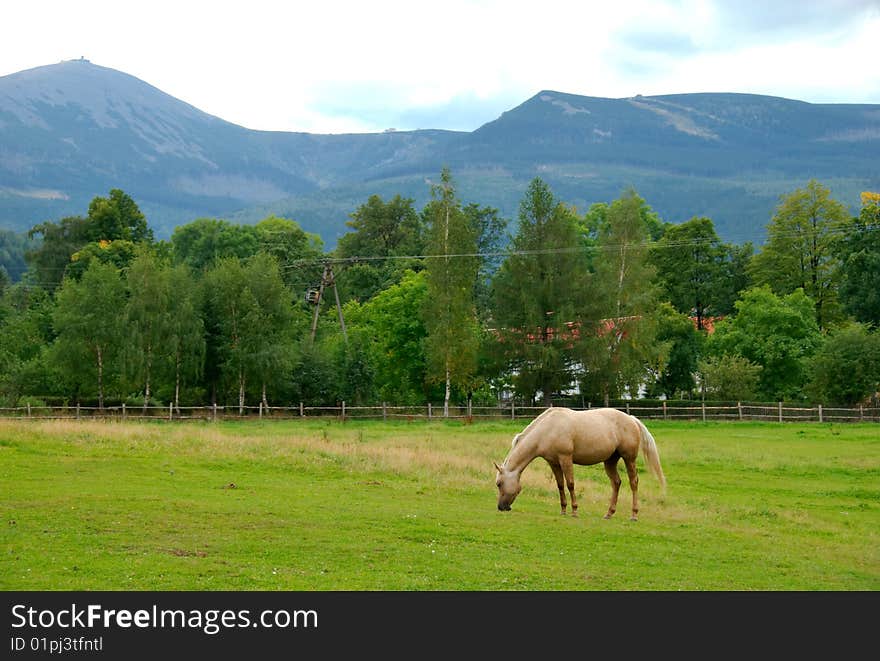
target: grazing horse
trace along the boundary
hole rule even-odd
[[[608,519],[615,513],[621,482],[617,466],[621,457],[625,462],[632,494],[632,520],[638,520],[638,477],[636,462],[640,447],[650,469],[665,490],[666,483],[654,438],[642,422],[635,417],[613,408],[603,408],[578,411],[561,407],[553,407],[544,411],[513,439],[511,449],[501,465],[494,464],[497,471],[495,482],[499,492],[498,510],[509,511],[513,502],[521,490],[520,477],[524,469],[537,457],[543,457],[549,464],[555,477],[559,491],[562,514],[566,515],[565,485],[570,493],[573,517],[577,515],[577,504],[574,487],[573,464],[590,465],[602,462],[611,481],[612,490],[609,508],[604,518]]]

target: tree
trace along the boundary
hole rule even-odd
[[[216,264],[218,260],[231,257],[246,259],[260,251],[261,239],[256,227],[249,225],[236,225],[224,220],[209,218],[200,218],[190,223],[176,227],[171,236],[171,241],[175,263],[185,263],[196,273],[204,272]]]
[[[122,271],[127,269],[138,252],[138,244],[128,240],[121,239],[112,241],[104,240],[89,243],[71,255],[70,260],[65,271],[65,276],[79,279],[93,261],[109,264]]]
[[[425,272],[406,271],[400,282],[380,292],[363,305],[351,300],[345,307],[345,314],[354,329],[366,329],[373,339],[373,351],[377,392],[383,400],[415,404],[425,403],[426,393],[426,375],[425,338],[427,333],[421,312],[428,292],[427,278]]]
[[[290,364],[287,341],[291,328],[291,293],[284,285],[274,259],[270,255],[258,254],[246,263],[234,257],[223,258],[206,274],[204,288],[210,321],[209,334],[212,344],[211,356],[217,363],[219,375],[235,385],[238,396],[239,413],[243,413],[248,381],[259,382],[261,402],[267,406],[267,387],[269,383],[277,384],[286,366]]]
[[[125,308],[125,290],[119,271],[114,266],[94,261],[87,269],[80,280],[65,279],[58,294],[53,320],[58,335],[54,347],[58,364],[71,379],[73,383],[84,386],[89,375],[85,366],[91,364],[94,368],[92,375],[95,379],[99,408],[103,410],[108,376],[112,375],[122,348],[122,332],[119,312]]]
[[[520,204],[517,234],[512,240],[512,254],[503,262],[493,282],[493,315],[500,348],[508,370],[514,374],[514,383],[518,393],[534,399],[539,390],[545,404],[550,405],[553,393],[571,385],[576,335],[583,315],[586,281],[588,276],[586,252],[581,249],[580,227],[575,212],[556,200],[548,185],[538,177],[530,183]]]
[[[665,348],[665,359],[662,363],[655,382],[650,389],[655,395],[661,393],[668,398],[691,394],[695,388],[695,375],[705,339],[705,334],[698,331],[688,316],[677,311],[668,302],[658,306],[657,317],[656,342]]]
[[[859,216],[855,219],[852,226],[836,246],[836,252],[841,264],[840,299],[846,312],[851,315],[858,321],[880,327],[880,265],[880,193],[863,192],[861,198],[862,205]]]
[[[2,283],[4,277],[7,285],[11,283],[20,281],[27,268],[26,254],[31,242],[27,237],[26,232],[21,234],[6,230],[0,230],[0,292],[5,287]]]
[[[375,385],[376,371],[374,354],[372,348],[373,339],[368,328],[353,328],[348,331],[346,340],[339,333],[327,340],[332,360],[334,373],[327,379],[335,385],[335,399],[351,403],[356,406],[370,404],[375,401],[376,391]]]
[[[754,255],[754,247],[750,241],[740,245],[732,244],[724,244],[728,254],[725,266],[725,277],[727,281],[727,286],[723,288],[724,298],[718,302],[717,314],[726,315],[733,313],[735,309],[735,302],[740,298],[740,294],[752,286],[752,280],[749,272],[749,268]]]
[[[296,354],[291,376],[293,396],[301,402],[317,405],[332,405],[336,400],[340,386],[340,373],[334,363],[334,351],[337,347],[336,337],[321,335],[319,341],[315,342],[304,339],[300,341],[300,351]]]
[[[278,263],[283,282],[295,292],[304,292],[307,287],[320,279],[322,267],[320,261],[323,254],[323,242],[318,235],[305,232],[296,221],[271,215],[256,224],[255,228],[259,244],[259,250],[274,257]]]
[[[87,220],[86,238],[90,242],[124,240],[136,243],[153,243],[153,232],[148,226],[146,218],[132,198],[121,190],[115,188],[110,190],[108,197],[95,196],[89,204]]]
[[[783,196],[768,226],[768,240],[752,261],[752,274],[756,285],[769,284],[774,292],[781,295],[788,294],[800,288],[814,301],[816,318],[820,328],[825,329],[838,318],[837,287],[839,261],[833,249],[837,234],[852,223],[846,206],[832,198],[829,190],[813,178],[805,187]]]
[[[52,293],[61,284],[72,255],[88,243],[87,232],[87,220],[80,216],[67,216],[56,223],[48,221],[34,226],[27,233],[28,238],[36,242],[35,247],[25,252],[25,257],[37,283]]]
[[[87,266],[93,257],[115,263],[117,267],[126,266],[128,262],[121,261],[126,254],[129,260],[133,257],[133,250],[121,246],[153,242],[153,235],[144,215],[131,197],[119,189],[112,189],[107,197],[96,196],[90,203],[87,217],[73,216],[63,218],[57,223],[48,221],[32,227],[27,238],[41,237],[38,246],[26,253],[26,258],[40,284],[53,292],[67,273],[74,255],[79,253],[82,258],[80,264]],[[85,269],[81,267],[74,271],[77,278]]]
[[[856,404],[880,392],[880,331],[871,332],[865,324],[849,323],[828,334],[811,362],[808,392],[819,401],[848,405]]]
[[[604,202],[598,202],[592,204],[585,214],[581,225],[585,236],[594,246],[600,235],[608,231],[609,220],[608,215],[611,209],[611,205]],[[646,231],[648,239],[652,241],[658,241],[665,233],[668,226],[650,206],[645,200],[639,197],[638,214]]]
[[[336,257],[351,259],[353,263],[338,274],[337,281],[343,301],[353,299],[363,302],[400,280],[406,270],[420,270],[420,260],[405,259],[405,257],[421,255],[424,247],[424,221],[414,209],[413,200],[397,195],[386,203],[379,195],[371,195],[366,203],[353,212],[347,224],[352,230],[340,238],[336,250]]]
[[[631,187],[609,206],[605,224],[601,225],[597,241],[594,275],[592,279],[591,332],[585,335],[582,347],[582,357],[586,373],[583,383],[588,394],[600,396],[606,400],[627,390],[636,394],[650,366],[662,363],[662,347],[655,343],[656,324],[657,290],[652,284],[655,272],[648,259],[648,231],[642,216],[645,203]]]
[[[168,291],[174,295],[168,297],[167,319],[167,364],[173,386],[173,404],[179,414],[181,388],[196,381],[202,375],[204,358],[206,349],[204,322],[201,315],[201,291],[186,264],[180,264],[171,268],[167,274]]]
[[[270,385],[274,388],[280,387],[280,383],[292,364],[291,354],[294,335],[305,331],[305,316],[301,316],[298,324],[294,325],[294,312],[291,305],[292,293],[284,283],[276,259],[265,253],[259,253],[249,260],[244,269],[245,284],[255,304],[249,307],[242,324],[246,332],[241,336],[246,353],[248,377],[251,381],[260,385],[260,397],[264,407],[268,407],[267,389]]]
[[[707,354],[711,356],[740,356],[761,367],[758,391],[761,397],[776,400],[796,398],[802,396],[808,373],[808,361],[819,347],[822,338],[816,322],[814,302],[800,289],[783,297],[778,296],[766,285],[747,290],[736,304],[736,315],[720,321],[707,343]]]
[[[716,234],[712,220],[705,217],[695,217],[679,225],[670,225],[661,239],[652,246],[650,257],[657,270],[657,277],[663,293],[679,312],[696,317],[697,330],[704,330],[704,317],[718,315],[724,304],[730,274],[726,266],[728,252]]]
[[[702,392],[704,398],[709,397],[716,400],[743,401],[754,399],[758,391],[762,367],[741,356],[735,355],[718,355],[699,360],[697,368]]]
[[[7,288],[0,297],[0,400],[11,406],[16,406],[20,398],[29,395],[45,396],[57,392],[59,381],[46,358],[48,348],[54,337],[52,329],[52,314],[55,302],[45,290],[18,283]]]
[[[444,384],[444,416],[448,417],[452,386],[468,388],[476,367],[478,339],[474,290],[479,264],[476,255],[476,234],[456,197],[451,174],[445,167],[441,174],[441,184],[432,187],[432,200],[424,213],[428,219],[426,268],[427,290],[423,312],[426,331],[425,346],[428,380]]]
[[[132,262],[126,274],[128,297],[124,312],[125,326],[128,332],[127,361],[133,380],[143,386],[143,409],[145,414],[150,401],[156,364],[164,353],[172,321],[169,315],[171,297],[184,293],[171,291],[167,268],[148,250],[142,250]]]
[[[248,287],[242,262],[236,257],[226,257],[218,260],[213,268],[205,274],[203,282],[208,328],[207,336],[210,344],[209,360],[217,370],[211,370],[211,376],[215,378],[214,387],[216,393],[217,381],[222,380],[235,385],[237,392],[239,412],[243,412],[248,371],[248,334],[254,331],[246,322],[256,322],[258,305]]]
[[[478,272],[474,287],[474,296],[477,308],[478,318],[486,320],[491,313],[491,282],[502,261],[501,251],[506,247],[506,238],[505,234],[508,221],[499,215],[498,209],[471,203],[464,206],[463,211],[476,237],[476,252],[480,255]]]

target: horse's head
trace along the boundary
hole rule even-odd
[[[499,492],[498,504],[497,506],[499,511],[509,511],[513,502],[521,490],[519,473],[507,470],[503,467],[493,462],[497,472],[495,482]]]

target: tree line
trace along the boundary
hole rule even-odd
[[[533,178],[521,199],[516,222],[502,217],[496,208],[460,201],[451,172],[445,167],[422,210],[410,198],[371,196],[349,215],[348,232],[328,251],[320,236],[305,232],[295,220],[270,216],[251,226],[205,217],[177,227],[168,240],[156,240],[138,204],[121,189],[93,199],[85,214],[34,225],[24,273],[15,283],[0,268],[0,404],[68,403],[182,406],[209,402],[227,406],[395,402],[399,404],[494,404],[505,397],[545,405],[576,393],[582,401],[600,402],[623,397],[706,398],[720,400],[810,400],[851,405],[876,396],[880,385],[880,194],[865,192],[855,217],[818,180],[781,195],[761,247],[721,242],[710,218],[697,216],[679,223],[664,221],[632,187],[612,201],[595,203],[582,213],[556,197],[547,182]]]

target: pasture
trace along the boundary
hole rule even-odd
[[[656,440],[668,485],[666,498],[639,456],[641,519],[629,521],[629,489],[625,476],[616,517],[603,521],[611,488],[601,465],[574,467],[579,517],[560,516],[556,483],[545,461],[537,458],[522,474],[523,489],[511,512],[498,512],[493,463],[506,457],[512,437],[529,422],[346,422],[311,420],[195,422],[0,421],[0,550],[0,590],[148,590],[637,591],[816,590],[877,591],[880,587],[880,427],[875,424],[646,422]]]

